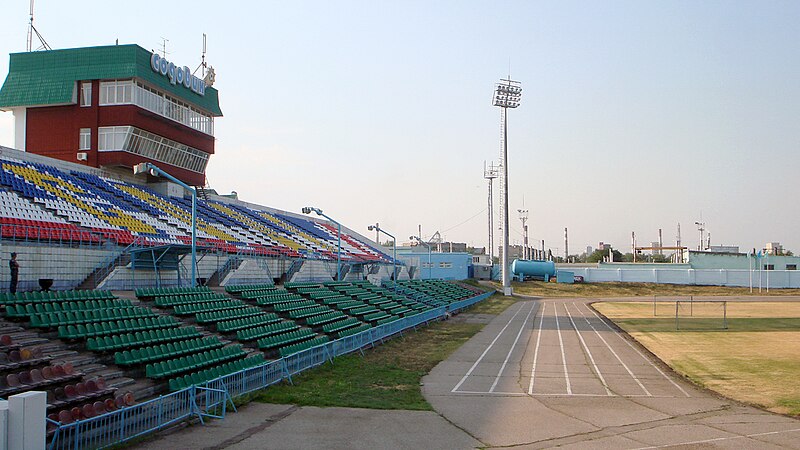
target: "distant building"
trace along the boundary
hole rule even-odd
[[[586,249],[586,253],[585,253],[587,256],[592,254],[593,252],[593,250],[592,246],[587,246]]]
[[[738,246],[718,245],[716,246],[712,246],[708,248],[708,251],[712,252],[721,253],[739,253],[740,251]]]
[[[767,242],[765,245],[764,252],[770,255],[783,255],[784,251],[783,246],[778,242]]]
[[[519,259],[523,258],[524,250],[523,245],[509,245],[509,262],[514,259]],[[498,257],[502,260],[503,247],[499,245],[498,250]]]
[[[599,242],[597,250],[606,251],[612,248],[611,244],[605,243],[601,241],[602,242]]]

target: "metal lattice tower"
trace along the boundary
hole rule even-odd
[[[518,209],[519,218],[522,223],[523,233],[523,253],[522,258],[527,260],[531,258],[528,257],[528,228],[526,223],[528,219],[528,215],[529,211],[526,209]]]
[[[494,217],[493,213],[494,209],[493,204],[493,182],[499,175],[498,169],[493,162],[490,162],[488,168],[484,162],[484,178],[488,180],[488,253],[491,266],[493,264],[494,233]]]

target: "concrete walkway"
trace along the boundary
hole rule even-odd
[[[430,449],[474,448],[480,445],[478,441],[451,424],[434,412],[416,411],[370,410],[366,409],[302,407],[258,403],[254,402],[240,408],[238,413],[229,413],[224,420],[209,421],[205,426],[197,424],[172,433],[163,435],[136,446],[137,449],[187,449],[198,450],[229,449],[234,450],[279,449],[377,449],[421,448]]]

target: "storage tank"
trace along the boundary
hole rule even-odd
[[[534,278],[546,280],[555,276],[556,270],[554,262],[542,260],[523,260],[515,259],[511,265],[511,270],[514,275],[524,279],[525,278]]]

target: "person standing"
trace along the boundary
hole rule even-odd
[[[11,254],[11,258],[9,262],[10,273],[11,277],[10,284],[10,293],[16,293],[17,286],[18,280],[19,268],[19,264],[16,259],[17,257],[17,253],[13,252]]]

